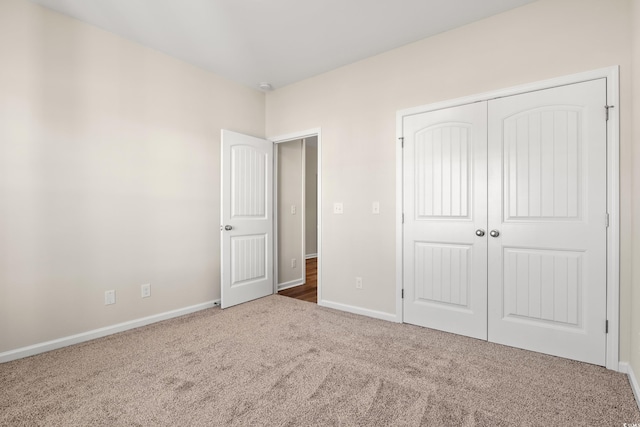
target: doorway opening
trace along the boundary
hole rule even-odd
[[[319,275],[320,267],[320,195],[319,164],[320,140],[318,131],[271,139],[275,142],[275,203],[274,264],[275,290],[278,294],[310,302],[317,303],[320,299]]]

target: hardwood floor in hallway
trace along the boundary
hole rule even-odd
[[[306,260],[306,279],[305,284],[280,291],[278,294],[289,297],[309,302],[317,303],[317,258],[311,258]]]

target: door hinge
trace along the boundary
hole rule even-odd
[[[615,108],[615,106],[611,105],[607,105],[605,106],[606,114],[606,121],[610,120],[609,119],[609,110]]]
[[[397,138],[400,140],[401,144],[401,148],[404,148],[404,137],[399,137],[401,138]]]
[[[608,228],[610,224],[609,214],[607,212],[605,215],[605,226]]]
[[[403,225],[405,220],[404,217],[405,217],[403,212],[402,214],[402,223]]]
[[[605,322],[605,333],[607,333],[608,335],[609,329],[609,322],[607,319]]]
[[[401,298],[404,299],[404,289],[402,289],[401,292]]]

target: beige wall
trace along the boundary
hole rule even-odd
[[[1,0],[0,5],[0,315],[0,352],[219,298],[219,135],[221,127],[258,136],[266,135],[280,135],[321,126],[323,138],[323,299],[392,314],[395,309],[395,113],[400,109],[612,65],[621,65],[621,215],[621,360],[630,360],[636,372],[640,371],[640,200],[630,197],[640,189],[640,150],[631,141],[640,141],[640,122],[632,120],[640,109],[640,7],[637,0],[544,0],[374,57],[269,93],[265,110],[264,95],[92,27],[21,0]],[[103,306],[104,290],[117,290],[117,305]],[[152,283],[152,298],[140,299],[140,284]],[[344,215],[332,214],[333,201],[344,202]],[[381,201],[381,215],[371,215],[371,201]],[[355,290],[355,276],[364,277],[363,290]],[[634,58],[633,90],[630,58]],[[631,115],[632,98],[636,114]]]
[[[632,69],[633,73],[632,84],[633,108],[632,112],[633,140],[633,253],[632,311],[631,328],[631,355],[630,360],[637,379],[640,374],[640,0],[631,0],[632,6],[631,19],[632,31],[632,56],[633,60]]]
[[[221,128],[264,136],[264,94],[234,84],[207,72],[23,0],[1,0],[0,13],[0,352],[213,300],[219,299],[219,137]],[[117,304],[104,306],[104,290],[117,291]],[[140,299],[140,284],[151,283],[152,298]]]
[[[296,140],[277,144],[278,156],[277,198],[278,214],[278,286],[295,280],[300,281],[302,277],[304,255],[302,243],[303,209],[303,200],[302,196],[303,186],[303,159],[302,140]],[[296,259],[296,267],[292,267],[292,259]],[[290,209],[295,205],[295,215]]]
[[[631,293],[631,152],[630,39],[629,0],[540,0],[531,4],[406,46],[277,90],[267,95],[267,135],[278,135],[318,127],[322,128],[322,296],[325,300],[392,314],[395,310],[395,150],[396,112],[401,109],[570,74],[615,65],[621,65],[621,194],[622,200],[621,265],[621,358],[627,361],[630,355]],[[335,216],[332,212],[333,202],[344,202],[344,214]],[[378,199],[381,205],[381,215],[371,215],[371,203]],[[363,276],[363,290],[355,289],[355,276]]]
[[[305,255],[310,255],[317,254],[317,152],[317,137],[312,137],[305,140],[305,230]]]

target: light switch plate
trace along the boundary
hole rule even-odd
[[[147,298],[151,296],[150,288],[150,284],[145,284],[141,285],[141,297],[143,298]]]
[[[110,305],[115,304],[116,300],[115,290],[108,290],[110,291],[105,291],[105,305]]]

